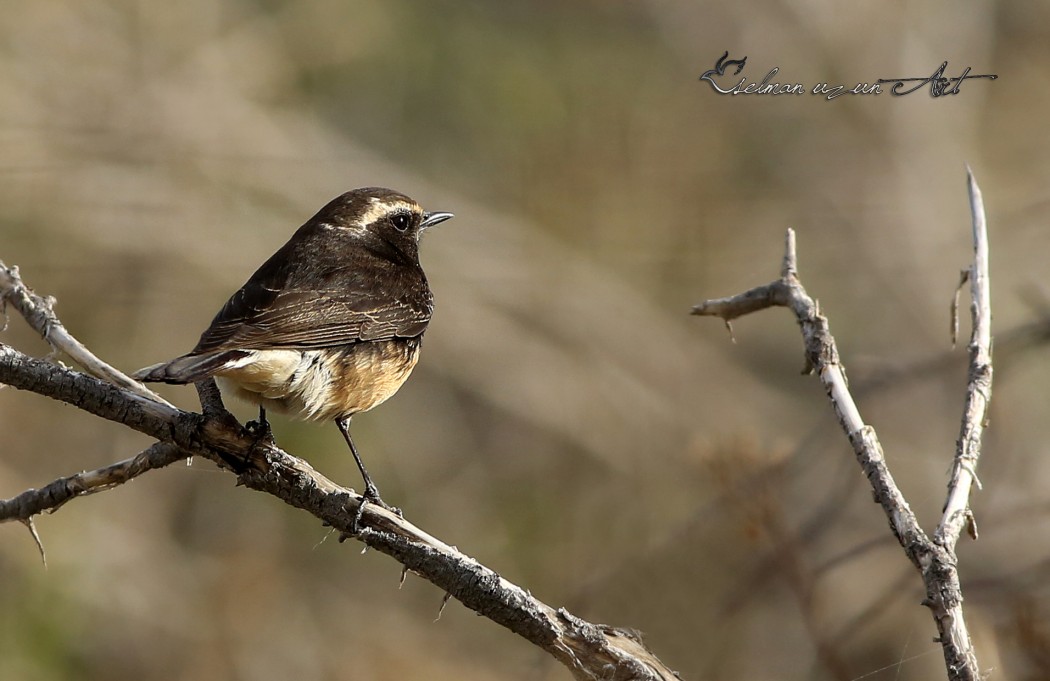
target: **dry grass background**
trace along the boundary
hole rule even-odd
[[[395,400],[354,422],[358,442],[384,494],[414,521],[547,600],[589,619],[641,629],[654,650],[687,679],[927,679],[944,674],[917,577],[893,542],[814,378],[800,378],[801,342],[786,312],[740,320],[734,346],[718,322],[687,317],[690,304],[773,279],[786,227],[798,229],[802,279],[829,315],[866,418],[879,430],[895,475],[927,528],[936,522],[959,423],[966,352],[949,350],[947,303],[971,251],[963,163],[970,162],[985,193],[991,229],[996,334],[1033,320],[1024,293],[1046,285],[1050,9],[1035,3],[970,3],[964,11],[921,1],[847,12],[814,0],[751,2],[715,7],[686,2],[428,2],[9,0],[0,15],[0,256],[41,293],[54,295],[66,326],[105,359],[130,370],[187,351],[228,294],[326,200],[353,186],[390,185],[458,218],[429,234],[421,250],[438,303],[419,369]],[[434,622],[443,594],[416,578],[398,590],[399,568],[391,559],[340,544],[303,514],[232,486],[232,479],[203,462],[148,475],[119,490],[76,502],[37,522],[50,554],[46,572],[21,525],[0,527],[0,679],[564,679],[568,674],[542,653],[454,603]],[[962,577],[981,662],[998,678],[1050,677],[1046,347],[1001,353],[976,509],[982,539],[961,544]],[[149,444],[146,439],[37,396],[0,391],[0,497],[130,455]],[[928,74],[940,64],[1000,75],[998,82],[967,81],[958,97],[719,98],[696,79],[726,49],[749,58],[746,74],[757,80],[776,65],[784,82],[846,82]],[[337,429],[274,419],[278,441],[337,479],[358,484]],[[48,349],[14,318],[0,339],[43,356]],[[880,385],[893,370],[947,356],[945,370]],[[183,407],[196,407],[191,388],[164,391]]]

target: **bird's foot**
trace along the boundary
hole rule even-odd
[[[401,518],[403,514],[400,508],[390,505],[383,501],[379,494],[377,487],[369,481],[361,497],[361,500],[354,514],[350,527],[351,533],[355,535],[359,533],[360,523],[367,505],[372,504],[379,506]]]
[[[245,453],[245,457],[244,464],[247,466],[251,459],[259,452],[260,448],[276,448],[276,443],[268,420],[266,419],[265,410],[260,407],[260,412],[259,419],[247,422],[243,427],[243,431],[247,437],[252,438],[252,444]]]
[[[258,442],[262,442],[273,445],[275,442],[269,422],[265,421],[260,422],[256,420],[248,421],[244,426],[244,431]]]
[[[271,446],[275,445],[271,427],[265,413],[265,409],[260,407],[259,419],[247,422],[244,427],[245,432],[255,440],[255,444],[266,444]]]

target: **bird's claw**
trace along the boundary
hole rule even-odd
[[[263,443],[271,445],[275,444],[271,427],[268,420],[253,420],[246,423],[244,427],[246,434],[254,439],[258,443]]]
[[[403,514],[400,508],[387,504],[380,496],[378,490],[374,484],[368,484],[361,496],[361,499],[355,511],[350,526],[350,532],[355,535],[359,534],[360,525],[366,506],[372,504],[381,507],[390,512],[396,514],[399,518],[403,518]]]

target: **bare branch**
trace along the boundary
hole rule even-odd
[[[820,312],[817,304],[806,292],[798,278],[794,231],[788,229],[780,279],[732,297],[706,301],[693,308],[693,314],[719,317],[727,320],[774,305],[791,308],[797,318],[803,336],[807,369],[816,372],[825,388],[837,417],[874,492],[874,496],[886,515],[893,533],[912,563],[920,572],[926,587],[925,605],[931,609],[939,634],[949,679],[975,681],[980,678],[977,662],[963,617],[962,598],[953,543],[934,541],[924,532],[888,470],[881,445],[873,428],[864,423],[848,387],[848,381],[826,318]],[[951,490],[965,486],[967,494],[973,475],[971,460],[959,454]],[[956,539],[966,519],[964,495],[961,513],[951,516],[959,525],[953,529]],[[983,252],[976,259],[983,262],[983,285],[987,289],[987,254],[986,240]],[[982,398],[981,407],[987,409],[987,394],[979,380],[975,394]],[[986,321],[990,316],[979,311],[980,305],[974,303],[975,328],[980,315]],[[971,368],[971,383],[985,375]],[[982,266],[975,263],[971,281],[982,276],[977,270]],[[974,433],[965,426],[963,440]],[[973,348],[980,345],[979,341],[971,344],[971,353],[978,353]],[[990,387],[990,362],[986,367]],[[977,186],[971,182],[971,198]],[[978,229],[975,216],[975,241]]]
[[[52,309],[55,301],[38,296],[21,281],[17,267],[8,267],[0,260],[0,311],[5,303],[11,303],[35,330],[54,348],[63,352],[81,366],[90,374],[119,386],[130,392],[168,406],[172,405],[142,384],[97,357],[67,331]]]
[[[788,230],[787,245],[784,260],[786,277],[731,298],[707,301],[693,308],[693,314],[715,316],[746,314],[745,310],[756,297],[755,292],[762,291],[765,304],[754,308],[781,306],[790,308],[798,319],[804,339],[807,367],[817,373],[827,392],[840,424],[849,438],[864,472],[868,478],[896,536],[916,566],[920,564],[920,547],[929,541],[885,465],[882,448],[873,429],[864,423],[848,387],[848,381],[826,318],[819,313],[816,303],[809,296],[797,277],[796,270],[786,264],[795,263],[793,230]]]
[[[733,319],[774,306],[781,305],[775,298],[777,291],[776,283],[765,286],[760,286],[734,296],[725,298],[708,300],[692,308],[691,314],[703,316],[716,316],[722,318],[728,325]]]
[[[971,312],[973,328],[969,345],[970,365],[962,422],[942,517],[933,540],[953,553],[961,532],[969,524],[976,527],[968,506],[971,487],[980,484],[976,474],[992,385],[990,280],[988,266],[988,236],[982,196],[972,172],[968,167],[968,186],[972,218],[973,239],[975,256],[968,276],[971,286]]]
[[[351,534],[362,497],[350,489],[339,486],[312,468],[308,463],[246,433],[242,428],[221,416],[210,418],[161,405],[79,372],[25,355],[0,343],[0,382],[57,399],[157,438],[173,450],[175,458],[190,455],[205,457],[236,474],[240,485],[275,496],[290,505],[305,510],[342,533]],[[552,608],[473,559],[376,504],[367,504],[355,537],[367,546],[391,556],[471,609],[514,632],[550,653],[579,679],[641,679],[651,681],[670,681],[678,677],[646,649],[637,637],[608,626],[586,622],[563,609]]]
[[[33,516],[46,511],[53,512],[73,498],[108,490],[150,470],[166,466],[186,456],[180,449],[170,444],[157,443],[134,457],[91,471],[60,478],[39,489],[30,489],[10,499],[0,500],[0,522],[19,520],[24,522],[31,521]]]

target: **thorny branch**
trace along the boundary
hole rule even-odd
[[[0,500],[0,521],[15,519],[28,521],[35,515],[45,512],[54,512],[73,498],[106,491],[146,472],[172,464],[186,456],[178,447],[167,443],[157,443],[135,456],[92,471],[87,471],[57,479],[42,488],[27,490],[12,498]]]
[[[363,497],[334,483],[302,460],[250,435],[227,415],[206,407],[204,415],[181,411],[128,379],[97,369],[102,363],[67,333],[47,303],[26,288],[15,271],[0,264],[0,300],[11,301],[35,329],[86,367],[91,366],[117,385],[26,355],[0,342],[0,383],[56,399],[156,438],[158,443],[136,456],[103,469],[59,479],[46,486],[0,502],[0,521],[23,521],[44,553],[32,521],[34,514],[55,509],[76,496],[112,488],[141,473],[190,456],[203,456],[236,476],[239,485],[269,494],[309,513],[340,532],[340,539],[353,538],[395,559],[470,608],[546,650],[580,679],[671,681],[679,677],[659,661],[633,632],[582,620],[562,608],[551,607],[468,556],[376,504],[367,504],[354,533],[357,511]],[[206,385],[201,398],[208,398]]]
[[[780,279],[732,297],[705,301],[693,308],[692,314],[719,317],[727,323],[738,317],[773,306],[787,307],[796,315],[804,341],[807,373],[817,373],[828,394],[831,404],[898,542],[922,576],[927,594],[923,604],[932,609],[950,681],[975,681],[982,677],[963,616],[955,543],[964,525],[969,525],[975,537],[977,531],[967,504],[971,484],[977,480],[975,472],[991,388],[990,317],[987,234],[981,195],[972,173],[968,173],[973,224],[975,258],[969,272],[972,296],[973,335],[970,344],[970,374],[962,427],[943,518],[932,539],[924,532],[888,470],[881,445],[873,428],[864,423],[853,399],[828,322],[798,279],[795,231],[788,229]]]

